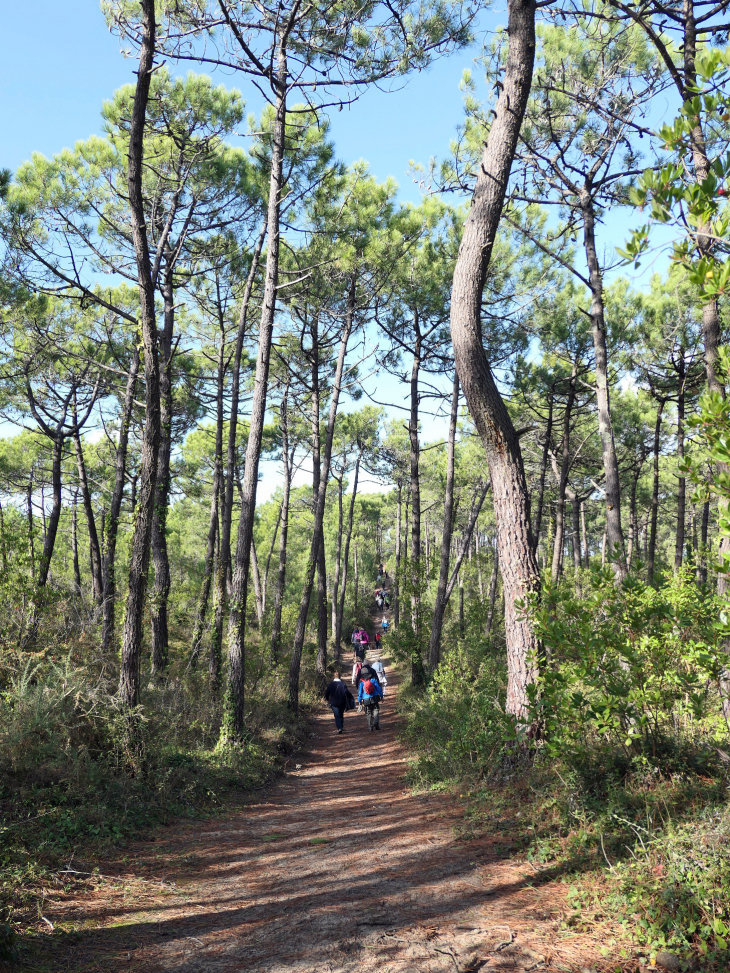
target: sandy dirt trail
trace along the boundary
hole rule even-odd
[[[395,678],[381,710],[382,732],[368,734],[364,714],[347,713],[345,733],[337,736],[331,711],[324,708],[312,721],[309,752],[298,756],[299,764],[261,798],[222,820],[175,824],[159,838],[127,848],[125,857],[103,869],[107,877],[94,894],[46,903],[45,915],[58,922],[84,922],[86,930],[64,940],[50,939],[52,970],[223,973],[258,971],[273,973],[353,973],[357,971],[459,973],[470,971],[601,971],[623,969],[616,958],[603,959],[591,940],[558,933],[558,917],[565,909],[565,887],[526,863],[503,857],[499,836],[459,841],[453,829],[460,819],[458,805],[446,795],[413,795],[405,780],[407,754],[397,738],[398,722],[394,714]]]

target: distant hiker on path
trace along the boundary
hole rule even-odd
[[[389,627],[389,623],[387,617],[383,617],[381,624],[383,634],[387,633]]]
[[[352,686],[357,687],[359,683],[359,677],[362,666],[362,661],[356,657],[353,663],[352,678]]]
[[[333,680],[329,684],[326,689],[324,694],[324,698],[332,708],[338,734],[342,734],[344,727],[344,713],[347,708],[353,708],[347,704],[350,700],[354,706],[354,698],[345,684],[341,679],[339,671],[335,671]]]

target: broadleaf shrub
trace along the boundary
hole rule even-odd
[[[689,566],[657,588],[632,575],[618,585],[610,568],[593,570],[579,598],[566,586],[546,586],[541,603],[532,606],[532,616],[544,648],[540,681],[532,690],[534,715],[543,724],[546,753],[582,763],[595,759],[596,750],[609,750],[628,765],[647,761],[664,772],[671,771],[682,742],[697,742],[698,727],[702,723],[701,737],[711,739],[725,729],[720,720],[719,679],[729,659],[717,636],[718,603],[694,583]]]

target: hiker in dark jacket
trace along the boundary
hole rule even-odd
[[[348,705],[348,699],[354,701],[353,697],[346,685],[341,679],[339,671],[335,671],[333,679],[327,687],[324,694],[324,698],[333,709],[334,717],[338,734],[342,734],[344,727],[344,713]]]

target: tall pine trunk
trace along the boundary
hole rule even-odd
[[[359,471],[362,455],[358,452],[354,473],[352,493],[349,506],[347,528],[345,539],[342,566],[342,574],[338,608],[335,640],[338,647],[341,643],[343,626],[346,593],[348,576],[348,566],[350,546],[353,529],[355,505],[358,487]]]
[[[152,672],[159,676],[167,666],[169,649],[168,602],[171,581],[166,531],[170,485],[170,462],[172,443],[172,419],[173,407],[172,384],[172,370],[174,323],[174,293],[170,271],[163,286],[164,326],[159,339],[160,377],[160,436],[158,452],[156,491],[152,527],[152,553],[154,569],[154,582],[151,603],[152,641]]]
[[[157,462],[160,439],[160,394],[154,283],[148,243],[142,187],[145,121],[155,49],[155,0],[140,0],[142,11],[142,38],[138,72],[129,131],[128,175],[131,227],[137,269],[145,381],[145,422],[142,440],[138,495],[131,549],[126,607],[122,632],[120,686],[120,697],[124,707],[135,708],[139,702],[142,627],[157,479]]]
[[[554,401],[554,389],[551,385],[548,395],[548,413],[545,436],[541,457],[537,502],[535,510],[533,539],[535,552],[537,556],[543,513],[546,475],[552,436]]]
[[[231,402],[227,445],[225,477],[221,484],[221,499],[218,560],[215,577],[213,617],[209,657],[209,676],[212,693],[216,694],[220,686],[224,620],[228,605],[228,581],[231,569],[231,546],[233,495],[236,473],[238,417],[240,394],[240,378],[243,347],[247,329],[248,314],[255,279],[268,225],[268,216],[264,221],[254,249],[241,303],[231,375]],[[275,300],[275,282],[271,291]],[[273,326],[273,308],[270,318]],[[279,179],[282,172],[279,165]],[[278,248],[278,228],[276,245]]]
[[[103,537],[102,579],[103,583],[102,647],[105,652],[111,650],[115,633],[116,585],[116,548],[120,516],[125,486],[129,436],[140,362],[139,342],[135,340],[121,409],[119,435],[115,458],[114,482],[110,506]]]
[[[31,468],[27,490],[27,511],[28,533],[28,542],[30,561],[30,570],[31,578],[34,582],[36,575],[35,554],[34,531],[33,500],[33,487],[34,475]]]
[[[677,449],[676,453],[679,472],[678,481],[677,504],[677,516],[675,540],[675,551],[674,568],[676,573],[681,569],[684,555],[686,508],[686,479],[682,474],[682,465],[684,461],[685,417],[685,350],[683,345],[680,349],[680,358],[678,364],[677,429]]]
[[[199,657],[210,593],[217,539],[219,535],[219,504],[222,473],[222,456],[224,413],[225,341],[225,323],[219,306],[219,343],[217,365],[216,400],[216,428],[213,479],[203,578],[199,595],[194,629],[191,647],[191,665],[196,666]]]
[[[399,480],[397,484],[397,514],[395,548],[395,566],[393,586],[394,591],[393,598],[393,612],[394,628],[398,626],[400,618],[400,589],[401,567],[402,523],[402,481]]]
[[[264,292],[245,466],[240,519],[238,530],[229,621],[226,713],[221,728],[221,742],[240,739],[244,731],[246,602],[249,577],[251,543],[253,534],[259,463],[266,410],[268,381],[279,271],[280,229],[279,221],[283,181],[283,164],[285,144],[287,61],[283,33],[278,39],[276,77],[272,79],[275,92],[275,113],[272,142],[267,224],[269,236],[264,285]]]
[[[647,574],[649,582],[653,584],[655,572],[656,543],[658,519],[660,439],[662,416],[665,403],[664,399],[658,399],[653,445],[653,478],[649,540],[647,562]]]
[[[261,578],[255,542],[255,538],[252,535],[251,550],[250,555],[254,586],[254,591],[255,609],[257,618],[257,622],[260,630],[263,623],[263,594]]]
[[[312,396],[311,411],[313,484],[312,489],[313,502],[316,506],[319,494],[321,474],[320,399],[320,366],[318,322],[315,316],[311,331],[312,346],[311,353],[311,384]],[[322,520],[318,527],[320,534],[317,544],[317,642],[316,671],[321,681],[325,679],[327,651],[327,636],[328,632],[327,615],[326,570],[324,542],[324,525]]]
[[[420,448],[418,430],[419,399],[418,386],[422,346],[422,342],[417,313],[414,320],[415,342],[410,383],[410,410],[409,433],[410,457],[410,492],[412,512],[410,544],[410,568],[409,581],[411,604],[411,624],[415,638],[415,646],[412,659],[412,683],[418,686],[423,680],[423,664],[421,656],[420,628],[421,616],[420,604],[422,575],[421,556],[421,514],[420,491]]]
[[[565,513],[566,493],[570,468],[570,441],[572,410],[575,398],[577,367],[574,363],[570,381],[563,422],[563,432],[561,452],[561,464],[558,482],[558,493],[555,514],[555,533],[551,577],[552,582],[556,583],[561,575],[565,537]]]
[[[495,383],[482,341],[481,298],[501,215],[519,131],[530,92],[535,52],[535,0],[508,0],[509,50],[500,93],[482,155],[471,208],[466,220],[454,274],[451,301],[451,330],[456,366],[469,408],[486,451],[493,487],[500,560],[505,596],[505,624],[508,676],[506,711],[524,723],[529,717],[528,686],[536,680],[539,643],[529,620],[521,611],[517,603],[539,589],[539,574],[529,525],[529,500],[518,436]]]
[[[574,570],[576,574],[576,585],[579,571],[582,569],[582,559],[580,529],[580,514],[579,510],[580,506],[577,496],[573,494],[571,501],[572,525],[573,556],[574,564]]]
[[[102,605],[103,599],[103,587],[101,553],[95,518],[80,434],[78,427],[76,406],[74,401],[73,415],[76,426],[73,437],[77,466],[79,485],[86,519],[89,542],[90,562],[92,585],[92,596],[98,605]]]
[[[584,189],[581,200],[584,236],[584,247],[588,268],[591,293],[591,317],[596,377],[596,399],[605,483],[606,521],[607,542],[617,576],[624,577],[626,573],[626,555],[621,520],[620,479],[610,409],[610,396],[608,376],[608,356],[604,310],[603,279],[598,260],[595,237],[595,221],[594,202],[588,191]]]
[[[454,374],[448,439],[446,479],[444,500],[443,525],[439,573],[429,645],[429,665],[431,672],[435,671],[440,661],[441,638],[446,602],[446,588],[448,583],[451,541],[453,526],[455,451],[456,430],[458,417],[459,385],[458,374]]]
[[[347,300],[347,310],[341,339],[332,389],[323,460],[321,466],[318,491],[316,499],[312,540],[302,596],[300,602],[289,674],[289,706],[294,712],[298,712],[299,696],[299,675],[308,614],[315,573],[318,565],[323,531],[327,487],[329,476],[336,420],[344,373],[347,348],[354,323],[356,290],[356,277],[352,275]]]
[[[344,523],[343,500],[343,476],[338,477],[338,528],[334,570],[332,583],[331,606],[331,626],[335,659],[339,661],[340,649],[340,643],[338,639],[338,628],[337,624],[340,580],[342,569],[342,556]]]
[[[293,460],[294,456],[289,454],[288,415],[288,384],[281,402],[282,457],[284,462],[284,473],[283,494],[280,517],[279,560],[274,602],[274,613],[271,638],[271,660],[274,665],[278,662],[281,648],[281,634],[282,612],[286,579],[287,550],[290,496]]]
[[[634,553],[638,547],[638,527],[637,504],[637,489],[640,472],[640,467],[632,477],[631,482],[629,504],[629,539],[627,553],[627,569],[630,571],[632,564]]]
[[[72,555],[75,593],[79,596],[82,594],[82,585],[79,561],[77,531],[77,513],[78,491],[74,489],[72,499],[72,514],[71,537]]]

